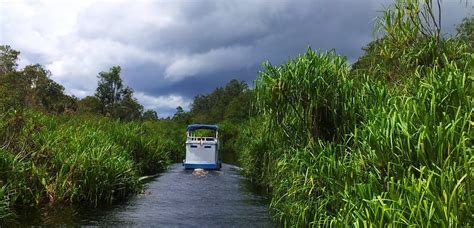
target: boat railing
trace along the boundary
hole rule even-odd
[[[217,140],[216,138],[212,137],[188,137],[187,140],[189,142],[216,142]]]

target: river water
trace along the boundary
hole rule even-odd
[[[239,173],[238,167],[227,164],[223,164],[221,171],[210,171],[206,174],[201,176],[194,175],[191,170],[184,170],[181,164],[174,164],[165,172],[158,177],[146,183],[144,193],[137,195],[122,203],[96,209],[58,208],[23,213],[19,218],[20,225],[70,225],[115,226],[146,226],[175,227],[274,227],[268,213],[268,202],[265,196],[256,192]]]

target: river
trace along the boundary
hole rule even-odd
[[[45,209],[32,212],[23,212],[18,219],[21,225],[50,225],[135,226],[184,227],[275,227],[271,221],[268,212],[268,201],[264,195],[252,190],[252,186],[240,175],[238,167],[224,163],[220,171],[210,171],[203,176],[194,175],[191,170],[184,170],[181,164],[174,164],[165,172],[145,184],[144,193],[132,197],[125,202],[95,209],[81,209],[66,207]]]

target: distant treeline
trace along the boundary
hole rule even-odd
[[[89,114],[98,114],[124,120],[153,119],[157,119],[157,113],[152,110],[145,111],[142,105],[137,102],[133,95],[134,91],[129,87],[124,85],[120,75],[121,70],[120,66],[115,66],[106,72],[100,72],[98,75],[99,83],[95,94],[82,99],[64,94],[64,87],[51,79],[51,73],[42,66],[38,64],[25,66],[23,69],[17,69],[17,63],[20,52],[13,49],[7,45],[0,45],[0,52],[1,57],[0,68],[0,105],[1,111],[6,112],[13,110],[20,111],[28,108],[52,114],[70,113]]]
[[[120,75],[120,67],[113,67],[107,72],[102,72],[98,74],[99,82],[95,95],[80,99],[64,94],[64,87],[50,78],[50,73],[40,65],[29,65],[17,70],[19,52],[3,44],[0,48],[0,224],[15,225],[16,210],[33,207],[48,207],[60,204],[87,205],[93,206],[125,199],[132,193],[141,192],[142,186],[139,180],[139,176],[154,174],[163,170],[173,161],[183,156],[182,144],[183,140],[182,127],[169,120],[157,121],[156,111],[143,112],[143,108],[133,96],[133,90],[123,85]]]
[[[224,87],[219,87],[210,93],[205,95],[197,95],[194,99],[189,112],[184,112],[182,107],[178,107],[176,112],[173,118],[180,122],[189,123],[217,123],[225,121],[234,122],[239,122],[247,120],[254,114],[252,107],[252,90],[249,89],[247,84],[243,81],[234,80],[229,81]]]
[[[98,74],[98,85],[94,94],[81,99],[65,94],[63,86],[51,79],[51,73],[39,64],[30,65],[18,70],[18,60],[20,53],[7,45],[0,45],[0,224],[15,225],[16,210],[24,208],[51,207],[60,204],[78,204],[94,206],[126,199],[130,194],[140,192],[142,187],[138,177],[163,171],[172,162],[180,162],[184,157],[185,125],[192,123],[219,123],[224,130],[221,137],[223,143],[221,149],[225,157],[230,154],[231,162],[236,162],[235,140],[239,124],[248,120],[253,113],[251,105],[252,92],[244,81],[231,80],[225,87],[216,88],[211,94],[195,96],[190,111],[186,112],[179,106],[174,116],[163,119],[158,118],[156,111],[144,109],[134,96],[134,90],[122,83],[120,66],[115,66],[104,72]]]
[[[92,205],[115,202],[141,190],[138,176],[159,172],[173,161],[180,161],[184,155],[184,126],[190,123],[218,123],[221,130],[221,154],[234,162],[237,155],[244,174],[255,184],[266,188],[271,198],[271,211],[276,221],[286,226],[457,226],[473,227],[474,195],[473,103],[474,91],[474,18],[470,16],[462,21],[455,36],[443,35],[436,1],[398,0],[378,18],[375,28],[381,35],[364,48],[364,53],[353,65],[334,51],[315,51],[311,50],[279,66],[265,63],[251,90],[245,82],[234,80],[208,94],[196,96],[188,112],[179,107],[173,117],[159,120],[153,110],[144,111],[133,95],[133,90],[122,83],[119,65],[98,74],[98,86],[94,95],[80,99],[64,94],[64,87],[50,79],[50,73],[38,64],[16,69],[19,52],[6,45],[0,47],[0,220],[14,219],[15,208],[84,203]]]
[[[98,85],[94,95],[87,96],[81,99],[64,93],[64,87],[51,79],[51,73],[40,64],[28,65],[21,69],[17,69],[17,64],[20,52],[7,45],[0,45],[0,83],[0,106],[2,113],[14,110],[18,112],[26,108],[33,109],[51,114],[73,113],[78,114],[96,114],[122,120],[158,120],[157,112],[153,110],[144,111],[144,107],[140,104],[134,96],[134,90],[123,83],[120,66],[113,66],[107,71],[97,73]],[[252,112],[251,102],[252,96],[247,84],[243,81],[231,80],[223,87],[217,88],[208,95],[197,95],[194,99],[189,112],[185,112],[182,107],[178,107],[173,118],[183,123],[197,122],[208,123],[215,123],[227,120],[236,122],[248,119]]]

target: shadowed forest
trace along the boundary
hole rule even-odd
[[[181,162],[184,157],[185,126],[191,123],[218,124],[220,129],[221,157],[225,162],[235,163],[242,167],[243,173],[253,184],[262,187],[271,198],[270,211],[276,223],[286,226],[409,226],[474,226],[474,150],[473,143],[474,17],[467,17],[457,25],[457,34],[444,34],[441,25],[441,11],[433,1],[399,0],[382,12],[374,24],[375,39],[363,48],[364,54],[352,65],[335,50],[308,50],[297,57],[277,66],[265,61],[252,86],[235,79],[207,94],[195,96],[188,112],[178,106],[175,115],[159,119],[156,111],[144,109],[134,96],[134,90],[122,82],[120,65],[97,73],[98,83],[95,95],[79,98],[65,94],[64,87],[51,79],[51,73],[40,64],[18,68],[20,52],[7,45],[0,45],[0,221],[16,221],[16,211],[26,208],[53,207],[59,205],[87,204],[91,207],[121,201],[144,190],[139,177],[163,172],[171,163]]]

